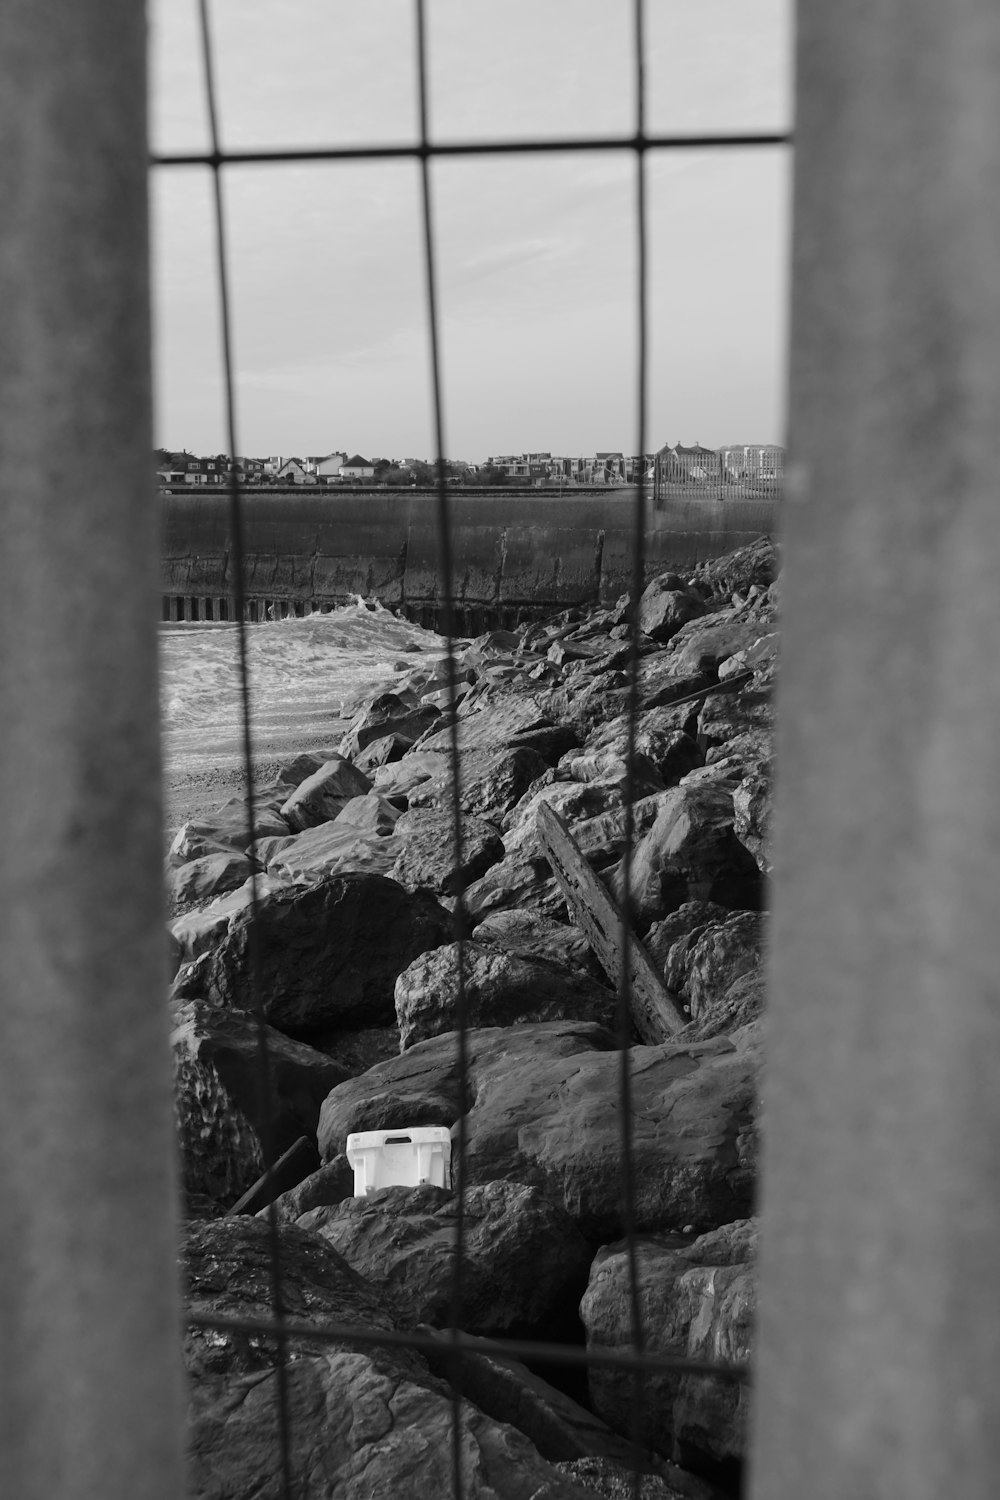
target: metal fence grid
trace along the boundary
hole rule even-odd
[[[646,133],[644,0],[633,0],[635,127],[631,134],[507,140],[433,142],[429,135],[426,0],[414,0],[419,126],[417,143],[223,151],[221,147],[210,0],[198,0],[211,148],[207,151],[152,154],[154,168],[208,168],[213,182],[217,274],[230,471],[229,506],[234,588],[231,614],[237,625],[244,772],[248,793],[252,790],[254,757],[250,723],[251,686],[247,662],[244,585],[244,528],[240,478],[235,462],[239,449],[230,288],[231,257],[222,189],[223,173],[247,165],[415,159],[420,163],[425,284],[434,426],[441,619],[449,678],[454,691],[456,628],[441,367],[438,280],[431,163],[438,158],[527,155],[594,151],[628,153],[635,163],[637,386],[637,453],[644,454],[648,358],[646,160],[654,151],[785,146],[792,140],[788,132],[676,134]],[[461,1332],[465,1173],[465,1123],[460,1115],[453,1148],[453,1182],[457,1196],[455,1269],[446,1347],[453,1404],[451,1467],[453,1500],[466,1494],[461,1464],[462,1357],[467,1351],[572,1366],[603,1365],[633,1372],[633,1438],[642,1445],[642,1376],[656,1372],[693,1373],[729,1381],[747,1379],[746,1368],[670,1357],[648,1350],[640,1314],[632,1157],[628,965],[623,963],[618,997],[619,1111],[622,1151],[622,1204],[629,1273],[631,1350],[601,1352],[524,1340],[473,1340]],[[275,1342],[282,1500],[297,1493],[291,1446],[287,1367],[288,1345],[297,1339],[407,1348],[440,1354],[443,1340],[420,1332],[379,1333],[348,1325],[302,1323],[288,1318],[283,1299],[280,1236],[273,1204],[268,1212],[272,1317],[268,1320],[188,1315],[189,1326],[270,1338]],[[620,940],[624,955],[632,923],[630,866],[633,837],[634,770],[640,648],[637,602],[644,581],[645,487],[637,485],[634,503],[628,681],[628,773],[623,886],[626,891]],[[254,978],[253,946],[260,892],[254,875],[250,895],[251,963],[246,1006],[258,1019],[258,1088],[268,1098],[271,1068],[262,1003]],[[458,958],[457,1035],[459,1094],[464,1096],[468,1065],[463,940],[466,929],[463,892],[459,892],[454,913]],[[462,869],[461,771],[456,717],[451,704],[452,830],[456,868]],[[267,1109],[261,1109],[267,1172],[275,1166],[274,1142],[266,1139]],[[632,1476],[633,1496],[642,1494],[639,1469]],[[252,855],[255,845],[251,810],[247,844]]]

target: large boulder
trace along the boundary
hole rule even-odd
[[[205,906],[190,910],[170,924],[169,929],[175,968],[192,962],[213,949],[230,930],[233,925],[245,915],[252,903],[255,890],[257,902],[266,902],[276,891],[287,889],[287,883],[279,878],[264,874],[247,880],[235,890],[214,898]]]
[[[592,1252],[567,1214],[531,1187],[509,1182],[473,1185],[467,1189],[463,1208],[461,1328],[476,1334],[531,1333],[538,1337],[556,1335],[576,1306],[587,1281]],[[413,1321],[442,1326],[449,1322],[457,1247],[457,1200],[452,1190],[427,1185],[389,1187],[308,1211],[296,1222],[322,1235],[373,1286],[385,1288]]]
[[[526,958],[542,958],[555,963],[567,970],[579,970],[605,982],[606,977],[585,936],[578,928],[549,918],[531,910],[493,912],[484,917],[475,930],[475,942]]]
[[[400,810],[376,792],[372,791],[349,799],[333,820],[336,825],[346,825],[373,834],[384,836],[391,834],[400,816]]]
[[[631,861],[631,880],[637,928],[643,934],[653,921],[669,913],[688,900],[712,901],[734,909],[758,909],[761,902],[761,881],[756,862],[734,834],[732,794],[723,787],[682,785],[660,795],[654,823],[638,837]],[[607,882],[617,900],[622,901],[624,869],[620,864]]]
[[[473,882],[505,856],[504,843],[493,826],[480,818],[468,817],[462,819],[462,862],[456,859],[454,840],[454,818],[451,809],[422,807],[402,814],[395,825],[394,842],[399,850],[391,871],[393,878],[408,889],[424,888],[440,895],[453,896]]]
[[[525,746],[494,748],[475,748],[462,751],[459,784],[459,804],[463,814],[476,816],[498,823],[519,800],[531,785],[550,768],[538,752]],[[452,807],[454,795],[450,758],[440,751],[425,753],[438,755],[440,764],[434,775],[414,787],[408,794],[408,807]]]
[[[208,901],[217,896],[234,890],[243,885],[253,872],[254,866],[248,858],[235,850],[229,849],[203,855],[180,865],[168,865],[166,876],[167,896],[179,906]]]
[[[665,574],[652,580],[646,587],[639,600],[639,625],[643,633],[660,643],[665,643],[673,638],[684,624],[706,612],[706,606],[698,596],[685,588],[681,580],[674,574]]]
[[[620,1098],[620,1061],[610,1032],[588,1023],[555,1022],[469,1032],[465,1163],[470,1183],[506,1180],[532,1184],[569,1213],[588,1240],[595,1244],[622,1234]],[[686,1224],[705,1229],[749,1212],[754,1181],[758,1068],[756,1038],[738,1035],[709,1042],[630,1048],[637,1228],[657,1231]],[[402,1055],[336,1087],[322,1105],[318,1134],[321,1154],[326,1161],[344,1150],[348,1132],[426,1124],[453,1125],[461,1112],[456,1036],[444,1035],[411,1047]]]
[[[778,574],[778,554],[776,546],[770,537],[763,535],[745,546],[699,564],[695,572],[696,585],[709,597],[719,600],[728,600],[737,591],[745,595],[753,588],[766,590]]]
[[[532,697],[520,693],[515,697],[485,703],[472,703],[468,698],[462,706],[457,727],[460,752],[526,745],[539,750],[542,745],[554,746],[569,733],[563,729],[557,736],[552,733],[556,728],[546,706]],[[452,731],[442,727],[424,739],[421,749],[450,752]]]
[[[632,1146],[635,1186],[634,1221],[638,1230],[675,1228],[689,1223],[703,1230],[750,1211],[754,1187],[758,1069],[756,1046],[741,1047],[722,1037],[715,1042],[632,1047],[629,1052],[633,1111]],[[565,1208],[591,1242],[597,1243],[622,1234],[620,1087],[620,1059],[616,1053],[589,1050],[567,1057],[525,1059],[509,1069],[500,1061],[473,1069],[474,1102],[466,1120],[467,1168],[470,1182],[508,1178],[533,1184]]]
[[[295,1500],[370,1500],[374,1496],[406,1496],[408,1500],[439,1500],[451,1492],[453,1400],[449,1390],[415,1351],[296,1336],[285,1368],[291,1475]],[[231,1330],[189,1325],[183,1345],[190,1390],[187,1493],[191,1500],[277,1495],[283,1490],[276,1341]],[[274,1321],[270,1302],[271,1242],[267,1225],[248,1217],[194,1225],[186,1237],[182,1270],[189,1311],[203,1317],[241,1317]],[[320,1237],[289,1225],[279,1230],[283,1307],[293,1321],[356,1326],[361,1332],[391,1334],[400,1326],[385,1291],[375,1291]],[[487,1417],[467,1400],[458,1408],[464,1496],[478,1500],[593,1500],[593,1495],[549,1464],[522,1433]]]
[[[710,1010],[721,1001],[735,981],[760,967],[765,939],[765,916],[758,912],[738,912],[696,929],[679,938],[671,947],[664,966],[664,980],[694,1021],[702,1021]]]
[[[243,794],[228,799],[219,806],[199,825],[218,841],[244,852],[249,849],[251,822],[250,802]],[[290,826],[280,813],[282,795],[265,790],[253,796],[252,831],[254,840],[284,836],[290,832]]]
[[[671,642],[669,657],[674,672],[680,674],[694,673],[706,675],[712,681],[718,680],[720,667],[732,656],[751,646],[760,638],[762,631],[759,623],[742,619],[735,609],[727,609],[694,620],[679,631]]]
[[[248,908],[235,913],[218,944],[203,956],[189,983],[195,997],[228,1007],[246,1008],[248,994],[254,993],[266,1019],[280,1029],[303,1034],[349,1021],[372,1023],[393,1018],[393,988],[397,977],[418,954],[440,945],[452,936],[452,917],[426,892],[407,892],[399,884],[379,875],[339,875],[305,888],[278,887],[259,906],[255,926]]]
[[[353,766],[349,760],[339,755],[330,758],[316,771],[299,784],[280,808],[281,815],[292,830],[301,831],[333,819],[353,797],[364,795],[371,790],[372,784],[368,777]]]
[[[578,969],[570,970],[541,957],[523,957],[473,941],[462,944],[462,985],[467,1026],[472,1027],[566,1020],[589,1020],[612,1028],[615,1023],[616,999],[614,991]],[[395,987],[395,1004],[401,1051],[419,1042],[456,1028],[459,996],[459,947],[456,942],[422,954],[398,977]]]
[[[321,882],[333,876],[363,874],[390,875],[401,847],[396,839],[336,818],[282,841],[267,858],[268,874],[287,883],[305,884]]]
[[[166,862],[168,870],[182,867],[188,863],[218,855],[231,856],[238,852],[231,843],[220,839],[213,825],[205,822],[187,821],[176,831],[169,847]]]
[[[743,739],[738,751],[745,762],[752,763],[767,759],[771,753],[775,723],[775,709],[772,691],[749,686],[738,692],[721,692],[708,695],[699,713],[697,740],[707,760],[733,754],[736,748],[732,742]]]
[[[641,1237],[637,1242],[639,1308],[646,1349],[689,1359],[728,1364],[748,1363],[752,1352],[755,1305],[756,1226],[752,1220],[734,1221],[691,1242],[672,1236]],[[749,1401],[747,1386],[741,1382],[677,1372],[646,1375],[644,1382],[648,1440],[659,1453],[695,1467],[716,1466],[720,1475],[746,1454]],[[599,1250],[580,1310],[590,1350],[627,1350],[632,1344],[628,1247],[618,1242]],[[629,1373],[594,1364],[588,1377],[594,1410],[620,1432],[629,1432],[634,1398]]]
[[[266,1119],[261,1112],[259,1035],[255,1017],[189,1000],[175,1006],[171,1037],[174,1071],[174,1102],[182,1180],[188,1198],[204,1195],[220,1206],[230,1206],[259,1178],[265,1167],[264,1136],[269,1130],[275,1159],[303,1135],[315,1137],[320,1105],[332,1088],[350,1076],[336,1062],[302,1043],[293,1042],[271,1027],[265,1027],[269,1067],[269,1108]]]
[[[510,1028],[487,1028],[467,1033],[468,1093],[463,1100],[459,1082],[457,1038],[454,1034],[436,1037],[415,1046],[335,1088],[322,1104],[318,1133],[321,1158],[327,1162],[345,1151],[347,1137],[351,1132],[434,1124],[452,1126],[475,1096],[476,1081],[481,1071],[490,1072],[496,1067],[516,1072],[521,1066],[540,1059],[567,1058],[597,1050],[612,1051],[616,1042],[609,1031],[592,1023],[559,1022]]]
[[[695,1040],[705,1040],[738,1032],[748,1034],[752,1024],[759,1021],[766,1008],[767,988],[765,969],[759,967],[747,971],[732,981],[726,989],[702,1008],[698,1019],[684,1029],[683,1037]]]
[[[385,692],[363,707],[352,721],[340,744],[340,753],[354,761],[360,752],[377,740],[390,736],[413,744],[429,729],[440,716],[440,710],[431,705],[413,706],[395,693]]]

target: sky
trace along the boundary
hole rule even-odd
[[[489,455],[542,450],[571,456],[637,448],[636,164],[633,152],[435,160],[432,171],[447,456],[481,463]],[[414,161],[231,167],[224,174],[234,326],[237,446],[249,455],[430,457],[434,446],[419,170]],[[779,442],[784,438],[791,150],[773,147],[655,151],[647,155],[649,377],[645,444]],[[413,0],[212,0],[223,148],[411,143],[418,138]],[[478,140],[628,133],[635,128],[632,0],[427,0],[431,140]],[[791,128],[791,0],[646,0],[646,133],[787,130]],[[203,454],[226,450],[211,179],[203,167],[155,168],[151,186],[156,444]],[[151,147],[161,152],[205,149],[209,143],[196,0],[151,0]]]

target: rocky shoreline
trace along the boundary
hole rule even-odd
[[[173,1055],[182,1178],[189,1211],[183,1271],[190,1309],[204,1315],[269,1316],[268,1211],[279,1223],[289,1317],[382,1330],[446,1329],[451,1309],[457,1199],[447,1186],[387,1187],[357,1198],[344,1147],[350,1132],[464,1122],[465,1193],[461,1325],[466,1334],[584,1343],[593,1351],[624,1350],[631,1344],[622,1191],[615,987],[587,939],[549,858],[538,807],[552,807],[604,889],[621,900],[628,774],[634,787],[632,877],[634,925],[666,994],[663,1026],[635,1010],[630,1060],[640,1300],[647,1350],[736,1364],[751,1355],[756,1237],[753,1221],[759,1057],[778,601],[775,548],[764,539],[685,575],[654,578],[640,600],[641,658],[634,761],[627,766],[628,605],[572,609],[549,621],[478,638],[458,650],[461,849],[453,841],[448,694],[443,668],[416,660],[389,692],[361,705],[338,743],[285,764],[253,800],[254,862],[246,852],[249,809],[239,796],[180,827],[170,846]],[[463,1363],[461,1437],[465,1496],[535,1500],[630,1494],[629,1462],[645,1471],[643,1495],[701,1500],[737,1493],[746,1437],[746,1389],[738,1382],[671,1371],[643,1377],[639,1455],[631,1376],[611,1366],[592,1366],[587,1386],[479,1353]],[[445,1354],[295,1339],[288,1374],[293,1469],[302,1497],[445,1496],[450,1492],[452,1402]],[[192,1403],[190,1495],[243,1497],[278,1494],[274,1346],[265,1338],[196,1328],[185,1339]],[[292,1179],[271,1210],[232,1212],[261,1176],[268,1137],[276,1154],[293,1149]],[[460,894],[468,1072],[462,1097],[455,1044],[460,984],[455,908]],[[255,1008],[265,1019],[271,1055],[271,1105],[260,1105]]]

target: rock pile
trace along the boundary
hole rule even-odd
[[[774,548],[766,538],[725,558],[652,580],[639,603],[638,717],[630,740],[628,720],[628,605],[572,608],[546,624],[487,634],[457,652],[454,724],[443,667],[420,662],[359,711],[326,755],[297,757],[249,807],[238,798],[176,834],[167,857],[175,973],[171,997],[180,1155],[191,1215],[184,1258],[190,1305],[198,1313],[268,1317],[268,1225],[230,1210],[262,1174],[265,1145],[279,1152],[306,1137],[317,1169],[275,1201],[289,1317],[386,1334],[422,1329],[422,1351],[343,1338],[294,1340],[288,1376],[297,1492],[305,1497],[449,1494],[452,1371],[442,1334],[453,1312],[456,1221],[463,1220],[460,1320],[466,1334],[578,1341],[595,1350],[628,1349],[631,1339],[622,1177],[616,988],[591,949],[548,859],[537,811],[543,802],[561,816],[582,856],[613,898],[623,899],[628,824],[634,929],[686,1025],[630,1044],[631,1134],[640,1303],[648,1349],[716,1361],[745,1361],[752,1343],[755,1166],[765,878],[770,868],[771,691],[776,662],[778,589]],[[622,1371],[592,1365],[584,1406],[514,1361],[479,1352],[465,1361],[459,1414],[466,1495],[557,1499],[630,1493],[624,1475],[633,1459],[646,1473],[644,1494],[701,1500],[735,1491],[745,1440],[745,1395],[739,1383],[676,1373],[644,1377],[637,1453],[633,1385]],[[186,1340],[192,1396],[191,1495],[266,1494],[276,1472],[273,1340],[195,1327]],[[384,1188],[356,1199],[344,1149],[352,1131],[462,1123],[464,1195],[429,1185]],[[260,1092],[256,1015],[270,1040],[271,1102]],[[461,837],[455,837],[452,737],[458,736]],[[454,1030],[461,1006],[467,1028],[464,1094]]]

